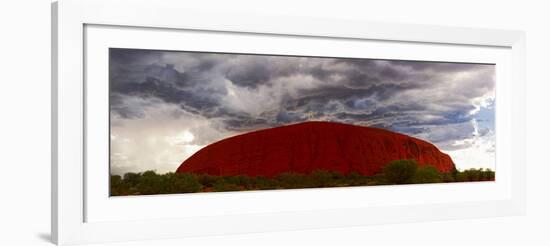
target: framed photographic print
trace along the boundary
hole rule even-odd
[[[484,181],[494,181],[495,149],[495,64],[392,60],[381,59],[292,56],[109,48],[110,148],[110,196],[308,188]]]
[[[254,232],[514,215],[524,213],[524,33],[517,31],[383,23],[282,16],[261,16],[238,13],[193,12],[181,15],[186,5],[177,1],[85,1],[63,0],[53,3],[52,121],[52,235],[57,244],[71,244]]]

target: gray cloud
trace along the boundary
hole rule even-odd
[[[257,128],[281,125],[308,120],[324,120],[379,127],[401,132],[423,138],[449,150],[467,148],[468,144],[454,144],[458,140],[470,138],[475,131],[482,135],[495,130],[493,124],[480,124],[479,129],[475,129],[471,121],[494,114],[494,109],[483,108],[483,115],[474,112],[479,106],[476,101],[494,91],[494,65],[358,59],[219,54],[121,49],[110,49],[111,112],[124,119],[147,117],[143,108],[153,108],[157,105],[168,104],[177,106],[187,113],[220,122],[220,128],[235,132],[242,132]]]

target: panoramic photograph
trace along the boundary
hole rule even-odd
[[[324,57],[200,52],[109,48],[110,174],[110,196],[119,196],[292,189],[471,182],[489,182],[495,179],[495,64]]]

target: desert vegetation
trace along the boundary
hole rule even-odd
[[[282,173],[274,177],[268,177],[258,176],[254,177],[246,176],[214,176],[205,174],[185,173],[174,173],[158,174],[152,170],[140,173],[127,173],[123,175],[110,175],[110,195],[115,196],[186,193],[258,190],[289,189],[337,187],[387,185],[408,184],[437,183],[462,182],[491,181],[495,179],[495,172],[489,169],[470,169],[461,171],[455,170],[449,173],[441,173],[435,167],[428,165],[419,166],[415,160],[397,160],[384,165],[380,173],[372,176],[365,176],[355,172],[351,172],[345,175],[338,172],[322,170],[316,170],[308,174],[294,173]]]

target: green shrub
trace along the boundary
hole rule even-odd
[[[175,181],[174,186],[178,193],[189,193],[201,191],[203,187],[203,185],[199,183],[197,174],[185,173],[177,173],[175,176]]]
[[[362,175],[357,172],[353,171],[348,174],[345,179],[349,182],[349,185],[354,186],[359,186],[366,185],[368,181],[364,178],[366,177]]]
[[[123,195],[124,195],[123,183],[122,178],[120,175],[111,175],[110,180],[110,187],[111,187],[110,191],[112,196]]]
[[[455,182],[456,178],[455,177],[457,176],[452,173],[441,173],[441,181],[444,182],[448,183],[449,182]]]
[[[286,188],[304,188],[308,187],[308,183],[309,183],[307,178],[306,175],[295,173],[283,173],[279,175],[276,178],[279,184],[278,186],[280,186]]]
[[[139,193],[145,195],[164,193],[163,190],[165,187],[163,182],[162,181],[161,176],[157,175],[154,171],[146,171],[140,175],[139,182],[136,186]]]
[[[140,181],[141,174],[139,173],[133,173],[132,172],[124,174],[124,182],[131,186],[133,186],[137,185]]]
[[[489,169],[475,169],[471,168],[473,169],[469,169],[462,171],[458,171],[456,181],[459,182],[464,182],[483,181],[487,181],[494,180],[495,178],[495,172]]]
[[[274,189],[278,188],[277,183],[274,179],[270,179],[262,176],[257,176],[255,179],[256,187],[257,189],[264,190]]]
[[[423,165],[425,166],[418,167],[414,175],[413,182],[414,183],[437,183],[442,182],[441,174],[439,172],[436,168],[430,165]]]
[[[487,168],[484,170],[485,174],[486,180],[495,180],[495,172]]]
[[[198,176],[198,180],[203,186],[208,187],[213,187],[218,178],[217,176],[213,176],[206,174],[201,174]]]
[[[183,173],[174,173],[158,174],[154,171],[148,171],[141,173],[127,173],[122,176],[110,175],[110,194],[114,196],[129,195],[166,194],[217,191],[263,190],[329,187],[362,186],[397,184],[420,183],[455,182],[486,181],[495,179],[495,172],[489,169],[469,169],[461,171],[455,169],[448,173],[439,173],[435,167],[427,165],[419,167],[415,160],[401,160],[390,162],[382,168],[381,172],[374,175],[366,176],[356,172],[351,172],[346,175],[334,171],[316,170],[308,174],[292,173],[283,173],[274,177],[251,177],[243,175],[233,176],[214,176],[205,174]]]
[[[238,185],[234,183],[227,182],[227,181],[223,179],[219,179],[214,183],[213,188],[213,190],[218,192],[231,191],[237,191],[241,190],[241,187]]]
[[[314,187],[329,187],[333,186],[333,176],[331,172],[323,170],[315,170],[309,175],[311,175],[312,183]]]
[[[387,182],[391,184],[405,184],[412,183],[416,171],[418,166],[417,162],[414,160],[396,160],[398,161],[393,161],[389,163],[382,168],[382,172]]]
[[[247,187],[252,187],[252,180],[250,177],[242,175],[237,175],[239,176],[229,176],[223,177],[223,178],[225,182],[230,184],[234,184],[238,186]]]

